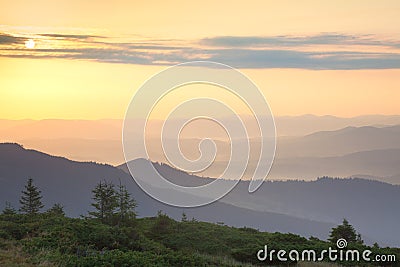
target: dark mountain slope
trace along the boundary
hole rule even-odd
[[[400,221],[399,205],[400,201],[400,186],[377,181],[356,178],[348,179],[341,179],[323,178],[312,181],[302,181],[298,180],[286,181],[271,181],[267,180],[259,190],[252,194],[248,194],[249,181],[242,181],[227,195],[220,201],[233,205],[248,209],[278,213],[301,218],[334,223],[340,223],[343,218],[349,219],[361,233],[375,240],[379,240],[383,243],[400,246],[400,233],[398,229],[398,221]],[[172,168],[165,164],[154,164],[158,171],[171,181],[183,185],[192,186],[210,181]],[[310,169],[319,167],[310,165]],[[120,168],[124,168],[123,164]]]
[[[175,219],[180,219],[182,212],[185,211],[189,218],[193,217],[200,221],[221,222],[234,226],[247,226],[269,231],[291,232],[306,236],[314,235],[325,239],[333,224],[318,222],[270,212],[262,212],[238,207],[220,202],[197,208],[185,210],[165,205],[151,198],[140,189],[127,173],[114,167],[90,162],[75,162],[64,158],[51,156],[34,150],[27,150],[16,144],[0,144],[0,209],[4,207],[5,201],[9,201],[18,208],[18,199],[28,177],[32,177],[36,185],[42,190],[46,207],[58,202],[64,205],[68,216],[78,216],[86,213],[90,209],[91,191],[98,182],[105,179],[117,183],[119,178],[126,185],[138,203],[138,212],[141,217],[154,216],[158,210],[162,210]]]

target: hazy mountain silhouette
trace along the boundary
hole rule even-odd
[[[24,139],[44,139],[42,138],[61,139],[67,138],[76,139],[112,140],[119,140],[121,137],[122,120],[109,120],[105,119],[101,120],[73,120],[51,119],[46,119],[44,120],[23,120],[19,121],[5,120],[0,120],[0,130],[1,128],[0,139],[7,141],[14,141]]]
[[[351,221],[358,230],[363,234],[375,240],[383,241],[387,244],[391,244],[396,246],[400,246],[400,231],[398,231],[398,223],[400,219],[398,204],[400,201],[400,186],[376,181],[356,178],[350,179],[339,179],[326,178],[308,182],[300,181],[267,181],[258,191],[253,194],[244,196],[242,192],[248,187],[248,182],[243,182],[228,195],[223,201],[236,205],[249,208],[253,206],[255,210],[265,210],[287,214],[298,217],[312,219],[329,222],[340,222],[342,218],[346,218]]]
[[[301,116],[282,116],[275,119],[279,137],[280,136],[303,136],[311,134],[315,132],[324,131],[335,131],[347,127],[378,126],[380,127],[400,124],[400,115],[368,115],[345,118],[327,115],[325,116],[303,115]]]
[[[370,179],[396,184],[400,184],[400,178],[398,174],[400,173],[400,149],[384,149],[382,150],[377,150],[357,152],[335,157],[311,157],[275,158],[274,163],[269,176],[272,179],[300,179],[311,180],[320,176],[343,177],[364,177]],[[216,163],[222,166],[225,166],[225,163]]]
[[[10,120],[0,119],[0,139],[3,140],[11,139],[15,140],[41,138],[49,138],[56,139],[60,138],[110,140],[120,139],[123,121],[118,119],[86,120],[70,120],[56,119],[34,120]],[[278,136],[303,136],[320,131],[332,131],[351,126],[355,127],[368,126],[400,125],[400,115],[369,115],[346,118],[330,116],[302,115],[300,116],[276,116],[275,120]],[[203,129],[194,129],[187,134],[196,137],[200,133],[210,134],[209,128]],[[161,120],[154,124],[164,124]]]
[[[16,144],[0,144],[0,208],[4,207],[5,201],[9,201],[17,208],[20,193],[28,177],[32,177],[44,193],[44,203],[48,206],[60,201],[64,206],[68,215],[77,216],[84,214],[90,209],[91,190],[99,180],[114,180],[117,184],[119,179],[126,184],[139,203],[138,211],[141,216],[154,216],[158,210],[162,210],[178,220],[184,210],[188,216],[199,220],[215,222],[222,221],[229,225],[254,227],[263,230],[297,233],[306,236],[314,235],[325,239],[331,226],[340,222],[345,216],[366,237],[367,241],[377,241],[381,244],[399,246],[400,234],[398,230],[400,194],[400,186],[362,179],[321,179],[309,182],[301,181],[266,181],[259,190],[252,194],[248,194],[248,182],[243,181],[225,197],[221,201],[203,207],[192,209],[175,208],[161,203],[146,195],[136,184],[126,172],[109,165],[86,162],[76,162],[64,158],[51,156],[34,150],[27,150]],[[198,185],[210,181],[172,168],[164,164],[154,164],[159,171],[176,183],[188,186]]]
[[[380,128],[368,126],[360,127],[349,127],[335,131],[323,131],[302,137],[278,138],[276,156],[270,174],[271,179],[303,179],[310,180],[320,176],[347,177],[356,175],[367,176],[371,178],[396,184],[400,184],[399,174],[400,170],[400,125]],[[229,142],[224,145],[221,141],[217,144],[218,156],[212,166],[200,175],[219,177],[225,168],[229,158]],[[245,175],[246,179],[251,177],[258,162],[257,150],[260,143],[252,139],[252,148],[256,149],[251,154],[249,164]],[[182,142],[186,147],[183,151],[185,156],[196,158],[198,140],[193,139]],[[167,161],[160,156],[154,158],[159,161]],[[187,154],[187,147],[192,148],[192,152]]]
[[[324,116],[305,115],[290,117],[275,117],[278,137],[277,150],[277,158],[310,157],[325,157],[338,156],[361,151],[400,148],[399,135],[395,127],[382,127],[386,125],[400,124],[400,116],[391,116],[375,115],[350,118],[340,118],[332,116]],[[67,120],[52,119],[48,120],[0,120],[0,142],[18,142],[29,148],[40,150],[53,155],[66,156],[72,159],[81,161],[90,160],[117,165],[124,162],[121,142],[122,120]],[[200,123],[199,127],[195,127],[185,131],[181,141],[182,149],[189,158],[194,158],[198,155],[197,146],[199,142],[198,137],[203,136],[213,137],[215,131],[208,123],[206,128]],[[229,151],[230,145],[221,139],[217,139],[218,152],[217,161],[224,161],[230,155]],[[160,153],[160,146],[153,136],[149,141],[152,160],[163,161],[164,157]],[[211,169],[203,175],[217,176],[218,169]],[[154,129],[161,127],[163,121],[155,121]],[[257,141],[253,138],[252,142],[257,148]],[[380,127],[362,127],[367,125],[375,125]],[[368,175],[372,174],[362,173]]]
[[[0,144],[0,209],[4,207],[5,201],[9,201],[17,208],[20,193],[29,177],[33,178],[35,183],[42,191],[44,196],[43,201],[47,208],[58,202],[64,205],[68,216],[77,216],[86,214],[90,207],[92,193],[90,192],[98,182],[105,179],[119,183],[118,178],[126,185],[139,204],[137,209],[140,216],[154,216],[158,210],[162,210],[175,219],[180,219],[183,210],[190,218],[194,217],[199,220],[213,222],[224,222],[228,225],[253,227],[261,230],[297,233],[307,237],[311,235],[326,238],[333,224],[321,222],[270,212],[264,212],[238,207],[222,202],[217,202],[210,205],[192,209],[175,208],[161,203],[151,198],[141,190],[127,173],[113,166],[91,162],[78,162],[32,150],[27,150],[16,144]]]
[[[385,244],[399,245],[400,235],[397,227],[400,216],[397,212],[400,201],[400,186],[364,179],[337,179],[326,178],[313,181],[271,181],[267,180],[259,190],[252,194],[247,193],[249,182],[241,181],[228,195],[221,199],[222,202],[252,210],[274,212],[304,218],[334,223],[338,223],[344,218],[348,218],[361,232],[374,240],[378,240]],[[165,164],[153,164],[160,173],[174,183],[186,186],[196,186],[210,182],[210,180],[191,175],[173,168]],[[118,167],[127,171],[126,164]],[[134,164],[140,164],[139,160]]]
[[[279,158],[294,157],[317,157],[340,156],[351,153],[363,151],[400,148],[400,125],[394,125],[396,126],[378,127],[367,126],[359,127],[348,127],[334,131],[321,131],[302,137],[288,138],[279,140],[277,154]]]

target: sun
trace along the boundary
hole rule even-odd
[[[33,39],[30,39],[26,41],[25,44],[26,48],[31,49],[33,49],[35,47],[35,43]]]

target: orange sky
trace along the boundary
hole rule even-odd
[[[396,60],[400,53],[400,1],[262,1],[230,2],[201,1],[197,2],[177,1],[70,1],[0,1],[0,32],[7,35],[0,42],[0,118],[17,119],[73,118],[78,119],[122,118],[130,99],[139,86],[147,79],[165,67],[183,60],[213,57],[239,68],[256,83],[265,94],[275,115],[326,114],[347,117],[366,114],[400,114],[400,69]],[[132,49],[129,60],[119,56],[105,60],[98,50],[124,51],[124,43],[133,43],[141,45]],[[270,65],[254,61],[257,57],[250,56],[258,49],[266,53],[271,50],[282,50],[284,54],[272,55],[278,61]],[[75,34],[103,36],[98,39],[79,40],[75,38],[45,37],[40,34]],[[237,47],[241,41],[251,42],[240,48],[244,59],[235,59],[235,53],[229,54],[229,50]],[[37,42],[34,51],[27,50],[19,38],[31,38]],[[279,56],[292,56],[293,50],[299,63],[293,68],[291,58],[284,62]],[[344,67],[331,58],[337,55],[345,59]],[[239,37],[244,39],[227,38],[216,44],[220,36]],[[313,61],[316,57],[327,58],[327,61]],[[15,37],[15,41],[9,42],[8,35]],[[209,91],[223,98],[223,93]],[[68,49],[81,49],[79,54]],[[296,45],[291,44],[292,38],[299,38],[294,40]],[[319,64],[323,64],[323,70],[318,69]],[[357,56],[365,61],[357,61]],[[109,63],[115,60],[119,63]]]

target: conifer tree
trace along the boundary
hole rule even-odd
[[[103,182],[99,182],[96,187],[92,190],[94,203],[90,205],[96,209],[88,213],[93,217],[99,219],[104,223],[110,223],[118,205],[118,201],[116,192],[113,184],[105,181]]]
[[[6,202],[6,205],[3,211],[2,210],[2,214],[7,215],[13,215],[17,213],[14,207],[13,208],[10,202]]]
[[[64,208],[63,207],[60,203],[57,203],[55,204],[48,210],[47,211],[48,214],[59,216],[65,216]]]
[[[31,215],[36,214],[40,211],[40,209],[44,207],[44,206],[41,201],[42,197],[41,192],[37,187],[33,185],[33,179],[29,178],[27,182],[27,185],[25,185],[25,189],[26,190],[22,191],[22,195],[20,201],[21,206],[20,209],[21,212],[26,213]]]
[[[135,200],[131,197],[131,195],[126,188],[126,186],[121,184],[121,181],[118,187],[118,191],[116,192],[117,202],[118,202],[117,207],[117,212],[116,212],[118,216],[119,222],[123,222],[136,217],[135,209],[137,205]]]
[[[344,218],[342,224],[337,226],[337,227],[332,228],[329,239],[328,240],[334,243],[339,239],[344,238],[347,242],[352,243],[363,243],[362,238],[361,240],[361,235],[357,233],[353,226],[345,219]]]

